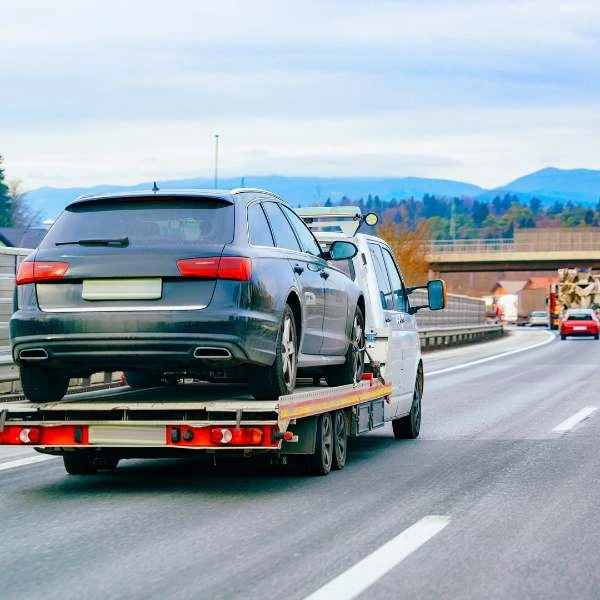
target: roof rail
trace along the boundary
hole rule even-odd
[[[258,188],[236,188],[229,191],[233,195],[243,193],[261,193],[269,195],[274,197],[280,200],[284,200],[282,198],[273,192],[266,190]]]

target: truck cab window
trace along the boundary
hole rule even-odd
[[[382,307],[386,310],[393,310],[394,306],[392,290],[385,266],[381,247],[377,244],[369,243],[369,248],[373,263],[377,282],[379,290],[379,294]]]
[[[394,307],[397,311],[407,312],[408,308],[408,303],[406,298],[406,294],[403,282],[393,257],[389,251],[385,247],[382,250],[385,264],[388,273],[392,288]]]

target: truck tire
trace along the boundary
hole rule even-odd
[[[346,428],[346,422],[344,410],[338,410],[333,413],[333,443],[334,447],[333,458],[333,469],[338,470],[344,468],[347,459],[348,439]]]
[[[274,364],[268,367],[251,367],[249,381],[254,399],[276,399],[280,396],[292,393],[295,387],[297,371],[298,349],[298,341],[294,314],[290,306],[286,304],[284,309],[276,342],[276,354]]]
[[[418,374],[415,384],[415,388],[413,396],[413,400],[409,414],[404,417],[392,420],[392,426],[395,439],[414,439],[418,437],[420,432],[421,414],[422,387],[421,382],[421,378]]]
[[[143,371],[124,371],[125,382],[133,389],[138,389],[142,388],[155,387],[163,385],[160,374]]]
[[[313,454],[306,457],[307,461],[307,472],[312,475],[323,476],[329,474],[333,465],[334,457],[334,445],[333,422],[331,413],[325,413],[317,416],[317,426],[315,450]]]
[[[54,402],[62,399],[67,392],[69,381],[69,376],[61,371],[44,367],[21,364],[19,368],[22,388],[26,398],[32,402],[39,403]]]
[[[65,469],[69,475],[89,475],[97,472],[97,467],[94,461],[93,455],[89,453],[79,452],[70,452],[63,455],[63,461]]]
[[[361,309],[357,305],[352,325],[351,340],[346,355],[346,359],[344,364],[327,367],[325,370],[325,378],[329,386],[338,386],[352,384],[356,383],[361,380],[364,369],[364,353],[363,349],[365,345],[364,328],[364,317]],[[358,351],[354,350],[357,346],[360,350]]]

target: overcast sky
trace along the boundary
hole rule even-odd
[[[459,179],[491,187],[545,166],[600,168],[600,1],[461,0],[375,1],[281,0],[277,1],[123,0],[23,0],[2,3],[0,33],[0,148],[9,178],[20,177],[27,187],[136,182],[150,180],[213,175],[213,133],[221,134],[221,174],[235,176],[260,174],[418,176]]]

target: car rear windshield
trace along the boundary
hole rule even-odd
[[[567,320],[575,320],[579,321],[586,320],[593,320],[592,314],[588,313],[571,313],[567,315]]]
[[[531,313],[531,316],[536,317],[545,317],[547,316],[545,312],[541,311],[535,311]]]
[[[211,244],[225,244],[232,241],[234,228],[234,209],[232,204],[212,199],[187,199],[162,197],[158,199],[121,199],[92,202],[75,205],[63,212],[44,239],[40,247],[47,248],[62,244],[84,240],[117,240],[127,238],[128,246],[159,246]]]

